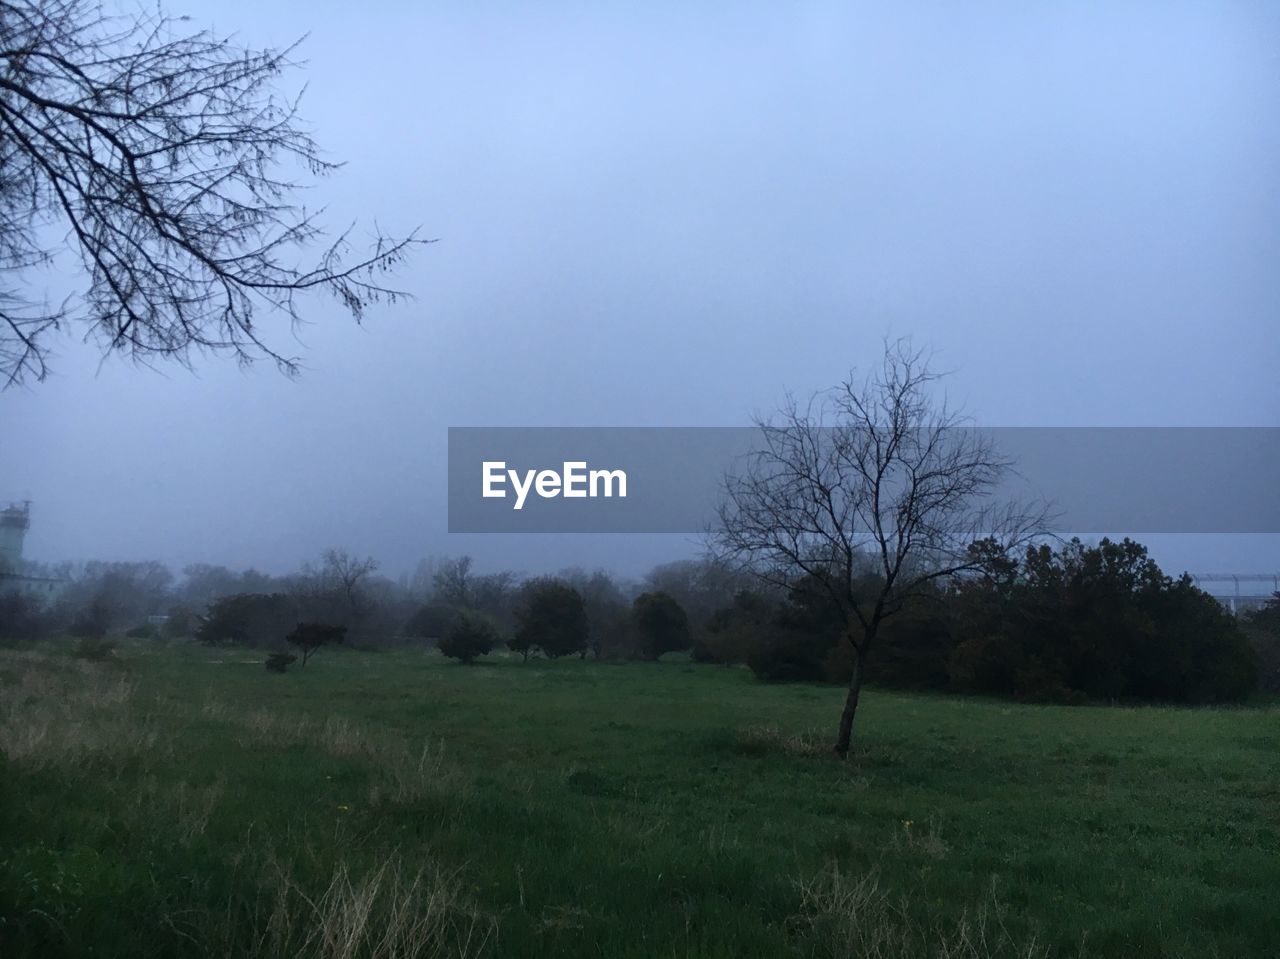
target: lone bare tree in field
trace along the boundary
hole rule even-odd
[[[298,173],[317,178],[335,170],[300,123],[295,102],[278,99],[271,82],[294,65],[292,50],[250,50],[159,13],[121,16],[108,13],[95,0],[0,0],[0,381],[7,385],[45,378],[53,331],[79,326],[108,353],[118,351],[144,362],[163,357],[189,363],[192,351],[229,352],[244,364],[265,356],[292,374],[298,363],[265,343],[257,324],[259,310],[283,312],[293,322],[300,320],[298,294],[326,290],[359,322],[369,304],[402,295],[384,285],[385,275],[418,241],[413,234],[396,239],[376,234],[365,252],[350,260],[346,233],[327,240],[315,213],[297,204]],[[86,285],[79,294],[52,306],[39,284],[40,267],[60,267],[65,253],[82,266]],[[309,265],[299,264],[300,251],[320,243],[322,251]]]
[[[1046,512],[994,501],[995,492],[1013,465],[994,448],[991,439],[931,395],[935,380],[923,353],[900,341],[887,344],[880,370],[862,381],[851,377],[839,387],[816,395],[804,406],[789,397],[775,420],[757,420],[762,440],[740,471],[728,476],[714,540],[722,553],[772,583],[792,588],[802,579],[817,585],[841,615],[852,652],[852,675],[835,745],[837,754],[847,756],[867,660],[882,623],[933,582],[984,567],[993,544],[1014,550],[1044,530]],[[878,584],[869,599],[863,587],[870,575]]]

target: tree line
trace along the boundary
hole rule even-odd
[[[41,569],[69,578],[61,600],[48,606],[16,593],[0,596],[0,642],[32,641],[63,634],[82,639],[124,636],[242,646],[280,653],[290,637],[338,637],[354,647],[428,646],[467,664],[504,648],[523,659],[568,657],[651,661],[676,652],[699,662],[746,667],[763,682],[848,683],[852,667],[847,621],[829,601],[819,576],[803,576],[777,588],[711,557],[663,563],[636,580],[620,579],[603,570],[568,569],[549,576],[522,577],[514,571],[479,572],[470,557],[424,560],[413,574],[395,580],[379,574],[378,562],[336,548],[285,577],[202,564],[187,566],[179,577],[159,562],[85,564]],[[882,625],[877,657],[867,663],[866,681],[887,687],[1003,696],[1031,702],[1144,701],[1199,703],[1239,701],[1259,690],[1280,693],[1280,598],[1237,619],[1184,576],[1168,577],[1138,542],[1103,540],[1095,546],[1078,541],[1033,546],[1014,556],[985,541],[973,544],[974,571],[922,591]],[[872,558],[864,556],[851,588],[865,601],[884,587]],[[296,646],[307,658],[320,643]]]
[[[1137,701],[1207,703],[1245,700],[1260,687],[1280,692],[1280,596],[1264,609],[1238,620],[1184,575],[1175,579],[1163,573],[1141,544],[1128,540],[1087,545],[1076,538],[1056,547],[1044,544],[1028,548],[1020,558],[989,552],[973,574],[924,590],[882,626],[877,656],[866,665],[868,681],[896,688],[976,693],[1036,702]],[[847,683],[853,668],[846,622],[826,600],[819,581],[801,580],[785,597],[773,600],[748,590],[708,623],[694,657],[708,662],[745,663],[763,680]],[[884,588],[874,571],[855,578],[853,592],[864,599]],[[974,544],[974,553],[983,554],[987,544]]]
[[[203,643],[272,647],[287,639],[307,657],[331,641],[368,646],[423,641],[468,664],[502,646],[522,656],[652,659],[686,650],[699,661],[746,665],[764,681],[838,681],[848,685],[834,750],[847,755],[863,682],[1058,702],[1121,700],[1202,703],[1237,701],[1276,684],[1275,604],[1241,624],[1189,579],[1166,576],[1139,542],[1064,542],[1050,534],[1048,508],[1009,501],[999,485],[1014,465],[940,397],[925,354],[900,341],[886,343],[880,366],[801,403],[790,397],[773,419],[758,419],[759,445],[737,472],[728,474],[708,559],[658,566],[639,583],[620,582],[601,569],[527,578],[510,571],[480,574],[468,558],[428,561],[398,582],[379,575],[377,562],[336,548],[286,578],[205,566],[188,567],[180,584],[162,564],[91,564],[65,571],[72,585],[50,611],[14,595],[0,601],[0,636],[26,638],[60,629],[91,641],[122,625],[134,636],[191,636]]]

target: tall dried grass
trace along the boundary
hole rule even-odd
[[[938,918],[921,920],[907,901],[894,902],[881,887],[876,870],[852,876],[834,868],[816,877],[800,882],[803,910],[790,921],[793,929],[815,954],[840,959],[898,959],[905,956],[931,957],[935,959],[1041,959],[1050,953],[1034,936],[1019,938],[1006,927],[1007,908],[1001,900],[993,882],[976,908],[964,911],[957,921],[945,922]]]
[[[67,659],[30,651],[0,650],[0,673],[5,679],[0,691],[0,752],[10,761],[34,768],[91,764],[101,761],[116,762],[146,754],[164,754],[172,747],[153,718],[136,708],[136,686],[116,668],[83,660]]]
[[[366,797],[371,804],[382,802],[408,803],[424,798],[448,795],[456,797],[466,792],[465,779],[459,770],[447,762],[444,742],[428,740],[420,745],[406,743],[401,735],[342,717],[333,716],[322,719],[286,714],[264,709],[238,711],[217,700],[210,700],[201,708],[205,717],[235,724],[241,729],[236,741],[245,747],[296,745],[307,745],[321,750],[336,758],[367,762],[373,773]]]
[[[463,959],[481,954],[496,934],[496,922],[469,903],[455,874],[431,866],[410,870],[393,855],[364,872],[355,872],[344,864],[337,865],[325,887],[309,891],[278,865],[274,866],[264,896],[250,915],[230,909],[222,924],[219,948],[222,953],[290,957],[294,959],[431,959],[436,956]]]

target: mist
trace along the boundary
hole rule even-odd
[[[395,278],[414,301],[374,311],[360,328],[321,298],[308,305],[303,326],[264,325],[268,343],[303,360],[303,374],[291,381],[265,363],[243,371],[224,357],[142,368],[65,333],[49,380],[0,395],[0,498],[33,500],[28,558],[199,561],[285,573],[332,545],[379,557],[387,571],[410,571],[421,556],[473,554],[483,567],[538,571],[602,564],[627,575],[700,549],[694,536],[450,535],[446,531],[446,428],[469,425],[744,425],[784,397],[824,388],[875,359],[886,334],[934,349],[951,397],[985,425],[1275,425],[1278,416],[1280,196],[1275,187],[1280,16],[1270,4],[1170,5],[1156,18],[1138,4],[1029,9],[1017,4],[879,9],[822,4],[626,10],[573,5],[476,11],[468,5],[312,6],[191,3],[183,12],[252,44],[284,44],[305,33],[304,70],[283,80],[288,90],[308,86],[301,107],[319,141],[346,166],[315,191],[330,223],[404,230],[420,224],[432,243]],[[1145,536],[1156,558],[1173,569],[1272,569],[1280,552],[1277,536]]]

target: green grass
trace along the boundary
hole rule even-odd
[[[833,687],[759,685],[745,670],[675,663],[613,664],[500,660],[464,667],[423,652],[371,653],[329,650],[283,676],[267,673],[253,652],[133,645],[113,663],[90,664],[60,653],[0,652],[0,955],[9,957],[294,955],[683,956],[1272,956],[1280,953],[1280,709],[1061,708],[873,691],[866,693],[848,763],[827,753],[843,694]]]

